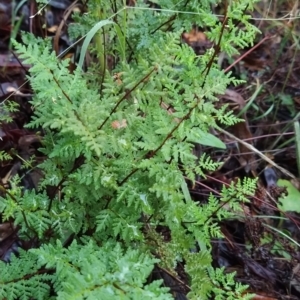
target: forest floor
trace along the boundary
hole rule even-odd
[[[299,19],[300,7],[297,1],[260,1],[252,14],[254,23],[261,31],[252,47],[244,50],[230,60],[220,57],[220,66],[226,70],[231,70],[234,76],[246,82],[236,87],[229,87],[225,94],[219,96],[219,105],[228,104],[236,114],[246,121],[229,128],[218,136],[229,146],[226,155],[212,149],[210,153],[213,159],[224,162],[222,168],[212,174],[208,175],[206,180],[199,180],[199,188],[189,190],[194,199],[200,201],[212,191],[220,191],[222,184],[228,184],[237,178],[251,177],[258,178],[258,188],[250,206],[245,207],[244,214],[240,219],[222,222],[221,227],[225,238],[212,241],[213,248],[214,266],[225,267],[227,272],[235,271],[237,280],[250,286],[248,291],[256,295],[254,299],[300,299],[300,182],[299,178],[300,166],[300,131],[299,127],[300,105],[300,88],[299,84],[300,72],[300,23]],[[55,42],[54,49],[59,53],[71,45],[65,26],[59,26],[72,2],[68,0],[50,2],[46,11],[34,18],[29,18],[37,13],[36,1],[15,1],[22,4],[14,16],[11,1],[3,0],[0,4],[0,102],[11,100],[19,104],[19,111],[12,113],[13,122],[0,124],[0,151],[8,151],[14,158],[8,161],[2,161],[0,171],[1,185],[8,184],[10,178],[16,174],[22,174],[21,163],[24,157],[29,157],[39,147],[39,136],[24,127],[29,121],[32,111],[29,103],[32,92],[25,76],[30,66],[22,64],[12,49],[10,41],[12,37],[19,39],[22,30],[31,32],[36,35],[53,37]],[[6,222],[0,223],[0,258],[8,262],[11,253],[17,253],[19,245],[18,237],[14,229]],[[182,42],[190,45],[199,56],[212,45],[198,27],[182,35]],[[25,188],[36,188],[39,175],[34,172],[29,172],[23,181]],[[70,19],[70,15],[66,19],[67,24]]]

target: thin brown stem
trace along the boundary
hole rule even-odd
[[[167,141],[168,140],[172,137],[174,133],[179,127],[183,122],[189,118],[192,112],[197,106],[199,101],[197,101],[197,103],[191,108],[190,109],[186,115],[182,118],[180,120],[177,124],[169,133],[158,147],[154,150],[152,150],[146,153],[143,157],[145,159],[149,159],[156,155],[159,150],[161,150],[161,149]],[[130,177],[138,171],[138,168],[134,168],[119,184],[120,186],[124,184]],[[197,98],[198,98],[196,95],[194,96]]]
[[[98,129],[99,130],[101,130],[106,123],[110,117],[117,109],[120,104],[126,99],[141,83],[145,81],[150,77],[152,73],[156,71],[157,69],[155,66],[150,72],[134,85],[134,87],[127,91],[123,97],[118,101],[110,113],[110,114],[103,122]]]
[[[221,48],[221,42],[225,29],[225,28],[227,24],[228,17],[227,16],[227,12],[226,10],[225,16],[223,21],[221,30],[218,42],[214,47],[214,52],[211,58],[206,67],[203,71],[202,74],[206,71],[204,78],[205,77],[208,75],[213,64],[213,62],[215,58],[219,53]]]
[[[253,47],[242,55],[228,67],[224,70],[225,74],[227,72],[235,65],[247,56],[252,52],[264,42],[267,40],[271,39],[274,37],[272,36],[268,36],[267,34],[267,36],[263,38],[260,42]]]

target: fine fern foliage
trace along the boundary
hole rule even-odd
[[[11,257],[11,261],[8,265],[1,261],[0,264],[0,295],[1,299],[30,299],[33,297],[36,299],[49,299],[50,287],[49,283],[57,276],[42,268],[37,263],[37,257],[32,253],[20,250],[18,258],[14,256]]]
[[[219,68],[217,59],[221,51],[230,57],[242,48],[251,45],[258,30],[250,23],[245,11],[253,6],[254,1],[231,1],[222,22],[212,12],[210,7],[219,1],[151,1],[159,6],[159,10],[153,9],[147,1],[136,1],[136,7],[123,7],[123,1],[115,1],[116,7],[89,0],[89,14],[83,17],[75,16],[76,25],[68,30],[73,39],[89,31],[99,20],[112,19],[122,29],[121,35],[110,25],[104,26],[95,36],[89,50],[95,59],[86,73],[79,66],[73,73],[69,72],[69,60],[58,60],[49,41],[24,34],[23,43],[14,42],[15,48],[22,60],[31,66],[29,79],[35,94],[31,102],[34,114],[28,126],[44,132],[41,151],[47,158],[38,166],[44,172],[38,190],[22,190],[16,177],[1,198],[0,207],[3,220],[13,219],[19,230],[19,235],[25,240],[35,240],[35,249],[22,251],[7,264],[1,263],[0,299],[172,299],[171,293],[158,281],[147,281],[156,263],[176,275],[175,267],[182,260],[190,280],[189,299],[250,299],[250,295],[245,294],[246,287],[234,282],[234,274],[224,274],[224,269],[213,269],[210,239],[222,237],[218,221],[232,217],[255,191],[255,180],[240,181],[222,190],[220,197],[211,194],[205,203],[194,202],[188,191],[187,182],[195,183],[196,176],[205,177],[206,172],[215,170],[219,165],[203,152],[199,158],[192,152],[196,144],[225,148],[224,143],[211,134],[218,124],[232,125],[240,121],[225,107],[218,109],[215,104],[229,85],[235,85],[241,82]],[[207,37],[216,45],[198,57],[190,47],[181,43],[181,33],[195,25],[207,28]],[[168,241],[158,232],[158,227],[167,228],[170,237]],[[125,37],[123,45],[118,39]],[[7,157],[1,153],[2,160]]]

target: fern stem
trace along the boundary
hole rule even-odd
[[[110,113],[110,114],[103,122],[98,129],[99,130],[101,130],[106,123],[109,119],[112,114],[116,111],[118,107],[122,102],[123,101],[129,96],[132,92],[133,91],[143,82],[149,78],[153,72],[157,71],[157,67],[154,67],[150,72],[134,85],[134,87],[126,92],[124,96],[118,101]]]

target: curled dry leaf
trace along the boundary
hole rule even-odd
[[[240,94],[235,91],[230,89],[226,89],[225,93],[226,94],[222,95],[222,98],[229,100],[238,104],[240,109],[244,108],[245,104],[246,104],[244,99]]]
[[[250,132],[247,117],[245,113],[243,116],[244,122],[240,122],[232,126],[231,125],[231,130],[234,135],[241,140],[247,140],[248,143],[252,144],[252,133]],[[245,168],[247,172],[251,170],[254,171],[256,168],[255,160],[255,156],[253,152],[249,152],[249,149],[243,145],[244,144],[239,143],[239,151],[240,155],[239,160],[240,164]],[[245,107],[246,103],[244,99],[240,94],[233,90],[227,89],[224,95],[220,96],[224,99],[230,100],[238,105],[238,110],[241,110]]]
[[[127,123],[126,119],[122,119],[121,121],[117,120],[113,121],[111,124],[111,125],[113,129],[117,129],[126,128],[127,127]]]
[[[0,242],[2,242],[8,237],[13,234],[16,229],[16,228],[13,224],[9,222],[5,222],[5,223],[0,224]]]
[[[23,150],[28,151],[29,146],[34,143],[40,143],[41,141],[41,137],[38,135],[32,134],[34,135],[25,135],[19,138],[18,143],[19,148]]]
[[[189,33],[185,32],[182,36],[185,41],[190,44],[192,43],[199,42],[205,42],[207,39],[205,34],[204,33],[204,32],[194,29],[192,29]]]
[[[19,91],[19,90],[12,86],[8,86],[6,89],[6,92],[10,93],[14,93],[14,94],[19,96],[22,97],[30,97],[34,95],[30,94],[25,94]]]
[[[58,27],[57,25],[54,25],[52,26],[48,28],[47,27],[47,31],[51,33],[55,33],[57,31]]]
[[[118,72],[120,73],[115,73],[113,76],[114,80],[116,81],[118,85],[121,85],[123,83],[121,78],[123,73],[124,72]]]
[[[182,34],[182,38],[184,42],[185,42],[192,47],[197,54],[203,54],[205,51],[205,49],[211,48],[212,44],[207,38],[204,32],[201,31],[196,28],[195,28],[190,31],[191,32],[186,32]]]
[[[174,113],[174,109],[165,103],[163,102],[162,101],[160,105],[161,107],[162,108],[167,111],[169,115],[172,115]],[[174,118],[174,121],[177,123],[181,122],[180,121],[180,119],[178,118]]]

